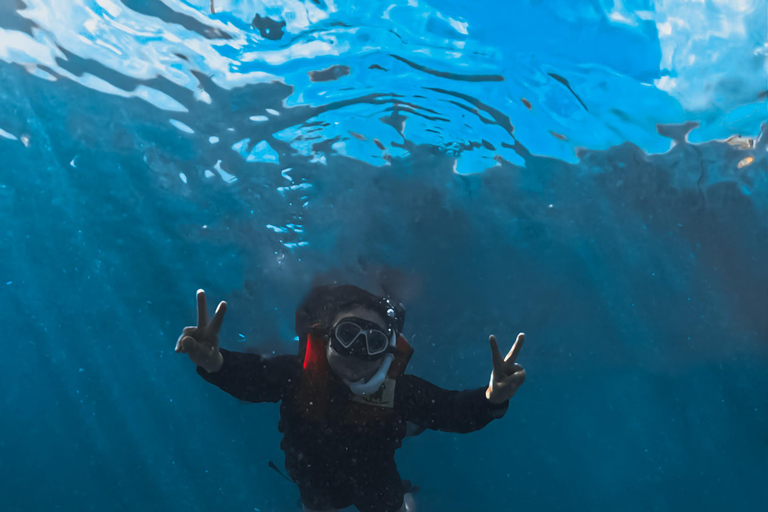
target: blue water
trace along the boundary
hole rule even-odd
[[[230,305],[221,335],[225,349],[295,354],[292,312],[316,276],[328,276],[401,296],[409,311],[405,332],[416,351],[409,370],[447,388],[483,386],[492,366],[486,338],[492,332],[507,347],[521,330],[528,335],[520,360],[529,375],[503,419],[470,436],[431,432],[406,440],[397,457],[401,473],[419,486],[418,511],[763,511],[768,509],[768,110],[766,106],[766,1],[575,0],[521,1],[216,1],[211,14],[210,0],[2,0],[0,6],[0,323],[4,328],[0,366],[0,511],[294,511],[299,492],[266,465],[281,460],[276,406],[242,404],[200,379],[188,359],[172,352],[181,328],[195,322],[194,292],[199,288]]]

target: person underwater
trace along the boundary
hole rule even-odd
[[[495,336],[489,338],[493,364],[489,385],[459,392],[446,390],[404,371],[413,352],[402,333],[405,315],[403,306],[389,298],[377,296],[353,285],[322,285],[313,288],[296,311],[295,329],[299,339],[299,355],[280,355],[268,358],[257,354],[233,352],[219,347],[219,334],[226,310],[226,302],[220,302],[211,320],[208,316],[204,290],[197,291],[197,325],[184,328],[174,350],[188,355],[202,378],[238,399],[250,402],[280,402],[279,430],[283,435],[281,447],[285,454],[285,467],[292,480],[298,485],[302,506],[306,512],[331,512],[354,505],[361,512],[414,512],[414,502],[407,485],[399,475],[394,456],[404,437],[414,429],[466,433],[478,430],[506,413],[510,399],[525,380],[526,372],[516,361],[524,341],[524,333],[519,334],[507,357],[502,357]]]

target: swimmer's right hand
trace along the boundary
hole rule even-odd
[[[201,289],[197,291],[197,326],[185,327],[177,342],[175,352],[186,353],[193,362],[210,373],[218,372],[223,363],[223,358],[220,352],[218,334],[221,327],[226,309],[226,302],[220,302],[212,320],[208,321],[206,298],[205,292]]]

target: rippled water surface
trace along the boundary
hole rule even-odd
[[[409,309],[405,332],[416,351],[409,370],[447,388],[469,388],[486,383],[491,362],[486,339],[492,331],[508,346],[520,330],[528,334],[521,360],[529,375],[503,420],[469,436],[429,432],[405,442],[397,457],[401,473],[419,486],[418,512],[500,510],[755,511],[768,509],[768,216],[767,4],[765,0],[376,1],[274,0],[0,0],[0,322],[6,327],[1,360],[0,483],[3,511],[297,510],[298,491],[266,465],[281,460],[276,406],[241,404],[200,380],[190,362],[172,352],[181,328],[194,322],[194,290],[230,303],[222,334],[225,348],[268,353],[294,353],[293,310],[316,276],[332,277],[399,296]]]

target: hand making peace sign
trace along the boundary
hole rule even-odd
[[[215,312],[213,319],[209,322],[208,318],[206,298],[205,292],[201,289],[197,291],[197,307],[198,311],[197,326],[185,327],[177,342],[175,351],[186,353],[193,362],[210,373],[218,371],[223,363],[223,358],[219,350],[219,343],[218,334],[221,327],[226,309],[226,302],[220,302]]]
[[[493,358],[493,369],[490,382],[486,392],[486,398],[491,402],[496,404],[504,402],[512,397],[525,380],[526,373],[522,366],[516,363],[516,360],[522,347],[525,337],[524,333],[520,333],[510,351],[505,358],[502,358],[495,336],[491,335],[489,339]]]

